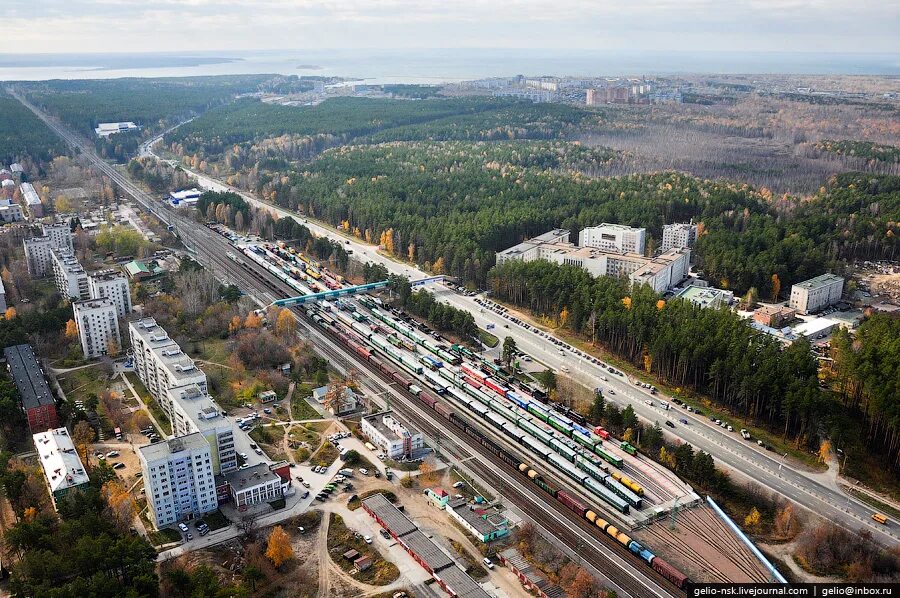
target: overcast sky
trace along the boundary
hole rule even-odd
[[[897,52],[900,48],[900,0],[139,0],[13,0],[4,3],[0,53],[78,52],[127,52],[326,48],[447,48],[466,47],[681,51]]]

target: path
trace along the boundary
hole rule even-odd
[[[118,375],[125,381],[125,383],[136,400],[141,406],[147,414],[149,418],[156,428],[161,434],[165,434],[165,428],[159,424],[152,412],[144,402],[140,395],[135,389],[128,378],[123,372]]]
[[[194,357],[194,361],[208,365],[219,367],[231,370],[235,369],[228,365],[217,362],[195,358]]]
[[[63,374],[87,368],[95,367],[100,364],[96,362],[94,363],[89,363],[84,365],[68,368],[61,368],[52,367],[48,368],[55,374]]]
[[[325,598],[329,595],[330,589],[330,569],[329,564],[331,559],[328,553],[327,540],[330,518],[324,513],[320,525],[316,547],[318,559],[318,571],[319,575],[317,597]]]

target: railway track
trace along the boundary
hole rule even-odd
[[[297,307],[292,312],[301,328],[318,341],[315,348],[326,357],[370,374],[370,380],[394,398],[402,414],[429,436],[450,441],[461,458],[476,457],[485,467],[478,467],[479,474],[497,488],[506,489],[505,496],[529,518],[574,549],[576,553],[620,595],[638,598],[660,598],[683,595],[661,576],[623,552],[619,546],[605,536],[596,534],[596,528],[574,515],[535,486],[525,482],[518,472],[481,446],[473,446],[461,430],[456,430],[432,413],[423,413],[425,407],[406,391],[401,391],[368,363],[360,360],[328,336]],[[165,209],[113,167],[98,157],[92,147],[31,105],[21,96],[16,97],[28,107],[65,141],[94,163],[96,167],[146,210],[172,228],[203,264],[224,275],[233,283],[251,292],[260,303],[269,304],[275,299],[293,295],[295,291],[273,276],[233,262],[225,256],[231,247],[226,240],[203,226]]]

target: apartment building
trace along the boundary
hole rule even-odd
[[[52,247],[61,250],[66,250],[74,253],[73,238],[69,224],[65,223],[57,223],[59,224],[45,225],[42,226],[43,236],[49,237]]]
[[[89,483],[89,477],[78,454],[73,441],[66,428],[62,427],[38,433],[33,435],[33,441],[48,490],[52,500],[54,507],[58,509],[58,501],[71,492],[77,489],[86,488]]]
[[[73,252],[61,249],[51,248],[50,254],[52,270],[57,290],[62,296],[71,300],[82,300],[91,298],[88,276],[84,269],[78,261]]]
[[[47,276],[52,273],[51,252],[52,246],[52,240],[46,236],[42,236],[23,240],[23,245],[29,273],[33,278],[42,278]]]
[[[31,345],[23,344],[8,347],[4,349],[4,356],[8,373],[16,388],[20,403],[28,421],[29,429],[32,433],[42,432],[59,426],[55,400],[45,379],[43,371]]]
[[[372,443],[381,449],[388,458],[396,459],[413,457],[416,453],[424,447],[424,440],[421,432],[415,430],[397,418],[393,411],[387,411],[362,418],[361,427],[362,433],[368,437]]]
[[[697,225],[692,223],[675,223],[663,225],[663,231],[661,247],[661,251],[665,252],[672,249],[687,248],[693,248],[697,238]]]
[[[223,410],[208,393],[196,384],[186,385],[167,389],[165,399],[159,402],[167,414],[172,424],[173,435],[177,437],[198,433],[206,439],[211,451],[212,466],[214,474],[225,473],[238,469],[238,462],[232,423],[225,418]]]
[[[168,389],[195,383],[204,393],[208,391],[206,376],[169,336],[163,328],[159,326],[153,318],[143,318],[129,323],[129,331],[134,357],[135,371],[152,396],[159,401],[164,401]]]
[[[139,454],[148,504],[148,511],[154,525],[158,528],[186,519],[191,519],[216,510],[218,505],[211,447],[201,433],[194,433],[140,447]]]
[[[31,218],[42,218],[44,214],[43,211],[43,206],[40,198],[32,184],[25,182],[20,185],[22,197],[26,205]]]
[[[0,198],[0,223],[7,223],[20,222],[25,219],[21,206],[17,203],[7,198]]]
[[[839,301],[843,292],[844,279],[831,273],[827,273],[792,286],[789,303],[790,308],[805,314],[814,313]]]
[[[634,285],[647,284],[660,294],[669,288],[678,284],[688,277],[690,266],[690,249],[674,249],[654,257],[646,257],[641,254],[584,246],[580,247],[564,241],[569,235],[569,231],[557,229],[546,234],[524,242],[500,252],[496,256],[498,265],[510,261],[526,261],[544,260],[563,265],[573,265],[584,269],[594,276],[606,276],[627,277]]]
[[[96,299],[103,298],[110,299],[115,306],[119,317],[124,317],[132,311],[132,305],[128,280],[125,274],[118,270],[110,269],[93,273],[88,277],[88,281],[90,297]]]
[[[2,280],[0,280],[0,312],[5,312],[7,309],[8,305],[7,305],[5,288]]]
[[[585,228],[579,232],[579,245],[583,247],[592,247],[612,251],[640,254],[644,254],[646,243],[646,228],[637,228],[616,224],[604,223],[598,226]]]
[[[108,299],[88,299],[73,302],[74,321],[77,327],[82,348],[85,358],[92,359],[114,352],[120,351],[122,346],[116,306]]]

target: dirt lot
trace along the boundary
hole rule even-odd
[[[103,460],[112,466],[117,463],[121,463],[125,464],[125,468],[115,469],[118,476],[126,483],[126,487],[130,487],[139,479],[136,474],[141,471],[140,462],[133,445],[127,442],[119,442],[114,441],[108,442],[96,443],[92,444],[89,450],[89,459],[91,464],[96,464],[101,460],[97,458],[97,453],[101,453],[105,455],[111,451],[118,451],[120,456],[107,458]]]

